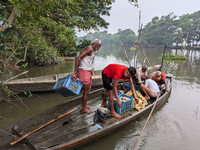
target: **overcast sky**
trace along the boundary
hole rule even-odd
[[[108,29],[101,29],[100,31],[106,30],[110,33],[116,33],[118,29],[123,29],[121,30],[128,29],[132,29],[137,35],[137,31],[139,27],[139,11],[141,11],[141,23],[143,23],[143,27],[149,22],[150,22],[153,17],[157,16],[160,18],[161,16],[165,16],[172,12],[177,16],[181,16],[184,14],[190,14],[200,10],[200,0],[138,0],[139,2],[139,8],[135,7],[128,2],[128,0],[116,0],[116,1],[112,6],[111,10],[110,11],[110,16],[103,16],[103,17],[106,21],[110,23]],[[89,32],[96,32],[92,30],[91,30],[86,32],[80,31],[82,32],[77,32],[77,36],[84,36]]]

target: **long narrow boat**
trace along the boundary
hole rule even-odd
[[[140,116],[151,111],[155,101],[155,99],[148,100],[148,105],[140,111],[133,109],[126,112],[122,114],[122,118],[118,119],[112,116],[106,119],[105,123],[97,123],[93,120],[95,112],[100,106],[102,101],[102,94],[105,88],[100,88],[100,89],[90,92],[88,99],[88,104],[94,112],[90,114],[84,113],[79,109],[82,96],[79,96],[64,103],[47,110],[41,113],[21,121],[16,124],[12,126],[7,128],[0,132],[0,150],[9,150],[27,149],[25,150],[34,149],[40,150],[43,149],[49,150],[62,149],[75,149],[100,138],[113,132],[114,131],[123,127],[127,124],[134,121]],[[158,99],[156,107],[160,106],[162,104],[167,100],[170,95],[171,94],[163,90],[161,95]],[[172,88],[172,74],[166,75],[169,88],[170,92]],[[19,140],[21,138],[23,139],[15,144],[13,144],[14,138],[15,137],[11,135],[17,135]],[[125,83],[121,83],[117,86],[119,90],[123,89]],[[96,124],[100,125],[103,128],[99,128]],[[13,145],[9,144],[12,143]]]
[[[39,92],[52,91],[55,84],[59,78],[61,78],[65,77],[69,75],[71,75],[74,73],[62,73],[64,74],[60,74],[45,76],[31,78],[19,79],[12,80],[5,82],[10,90],[17,92]],[[101,74],[102,70],[96,70],[95,69],[94,74],[92,77],[92,86],[98,86],[102,85],[102,79]],[[160,65],[156,65],[152,67],[149,67],[148,69],[148,73],[150,74],[160,68]],[[119,82],[124,82],[124,80],[120,80]]]

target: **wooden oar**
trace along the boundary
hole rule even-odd
[[[154,109],[158,100],[161,93],[163,89],[164,88],[162,88],[157,97],[153,107],[151,111],[145,124],[137,139],[134,145],[132,150],[134,150],[134,149],[136,146],[140,138],[140,137],[142,134],[147,124]]]
[[[66,113],[60,115],[46,123],[42,125],[27,133],[17,139],[10,143],[12,145],[13,145],[18,142],[30,135],[34,133],[40,129],[57,120],[61,118],[74,111],[78,109],[79,108],[75,108],[71,110],[66,112]]]

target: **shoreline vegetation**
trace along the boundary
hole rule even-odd
[[[169,53],[165,53],[164,57],[164,59],[169,60],[187,60],[187,57],[185,56],[176,55]],[[163,58],[163,53],[160,58],[159,56],[160,60],[161,59]]]

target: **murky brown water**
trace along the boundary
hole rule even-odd
[[[166,150],[170,149],[177,150],[190,150],[188,149],[198,150],[200,146],[199,138],[200,134],[200,114],[199,110],[200,104],[200,51],[186,51],[185,55],[189,58],[185,61],[177,61],[173,62],[165,61],[162,72],[174,74],[173,86],[171,94],[167,102],[159,108],[156,109],[152,115],[147,126],[144,131],[137,145],[136,149],[153,150]],[[67,98],[53,92],[49,92],[47,93],[35,93],[34,97],[23,96],[23,102],[28,106],[29,110],[28,110],[19,102],[13,102],[23,109],[23,111],[11,104],[3,102],[0,103],[0,115],[7,120],[0,119],[0,129],[5,128],[19,121],[63,102],[64,102],[72,97]],[[131,123],[123,128],[93,143],[81,148],[81,150],[113,150],[119,150],[132,149],[135,142],[145,123],[148,115],[140,117],[137,121]],[[122,49],[115,49],[106,47],[99,50],[96,55],[93,65],[95,69],[102,69],[110,63],[119,63],[128,66],[125,56]],[[67,62],[67,63],[59,66],[43,67],[32,67],[28,68],[29,72],[25,77],[30,77],[44,75],[60,73],[73,71],[74,62]],[[145,53],[152,65],[161,64],[161,60],[157,58],[162,54],[164,49],[144,49]],[[138,60],[139,58],[138,66],[140,66],[144,59],[143,54],[139,52]],[[127,52],[132,65],[133,63],[134,52]],[[177,51],[170,49],[165,52],[177,53],[180,54],[180,50]]]

